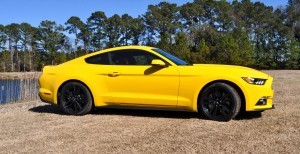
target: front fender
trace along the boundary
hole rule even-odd
[[[231,82],[229,83],[234,84],[238,87],[239,87],[243,94],[244,94],[245,100],[246,102],[248,99],[248,93],[246,88],[245,87],[244,81],[241,79],[232,78],[228,77],[216,77],[216,78],[208,80],[202,84],[197,87],[194,94],[193,101],[193,111],[198,111],[198,98],[199,98],[202,91],[208,86],[214,83],[219,82]]]

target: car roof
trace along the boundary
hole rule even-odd
[[[156,49],[155,47],[145,46],[131,45],[133,46],[127,46],[115,47],[101,50],[94,52],[91,53],[83,56],[80,58],[86,58],[91,56],[96,55],[100,53],[104,53],[107,52],[120,50],[131,49],[136,49],[145,50],[149,50]]]

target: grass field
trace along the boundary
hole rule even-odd
[[[274,101],[276,109],[266,111],[260,114],[255,113],[240,116],[235,119],[228,122],[217,122],[203,119],[195,113],[183,112],[137,110],[113,109],[99,109],[91,114],[83,116],[65,116],[59,107],[46,104],[37,101],[33,102],[0,105],[0,153],[42,153],[46,152],[59,153],[144,153],[255,153],[300,153],[300,89],[299,85],[300,79],[300,71],[265,71],[274,77],[274,82],[275,96]]]

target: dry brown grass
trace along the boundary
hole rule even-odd
[[[300,95],[298,83],[300,82],[300,71],[265,71],[275,77],[274,83],[275,95],[274,101],[276,105],[276,109],[263,112],[261,115],[257,114],[247,114],[229,122],[217,122],[203,119],[198,117],[196,113],[182,112],[112,109],[100,109],[91,114],[84,116],[68,116],[63,114],[62,110],[58,107],[37,102],[19,103],[0,106],[0,153],[13,153],[17,152],[40,153],[46,152],[61,153],[145,153],[254,153],[300,153]]]
[[[38,79],[41,74],[41,72],[0,72],[0,80],[3,79],[25,79],[29,78],[31,79],[35,78],[33,79]]]

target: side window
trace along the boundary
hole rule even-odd
[[[86,63],[93,64],[98,64],[107,65],[111,64],[109,62],[108,53],[102,53],[104,54],[100,54],[93,56],[89,57],[85,59]]]
[[[157,56],[152,54],[145,51],[139,50],[120,50],[122,51],[111,52],[111,57],[113,66],[114,65],[151,65],[151,61],[154,59],[162,59]]]
[[[122,50],[105,53],[92,56],[85,59],[86,63],[90,64],[109,65],[151,65],[152,60],[155,59],[159,59],[163,60],[161,58],[151,53],[145,51],[139,50],[135,50],[130,49],[126,50]],[[111,58],[111,62],[110,60]]]

